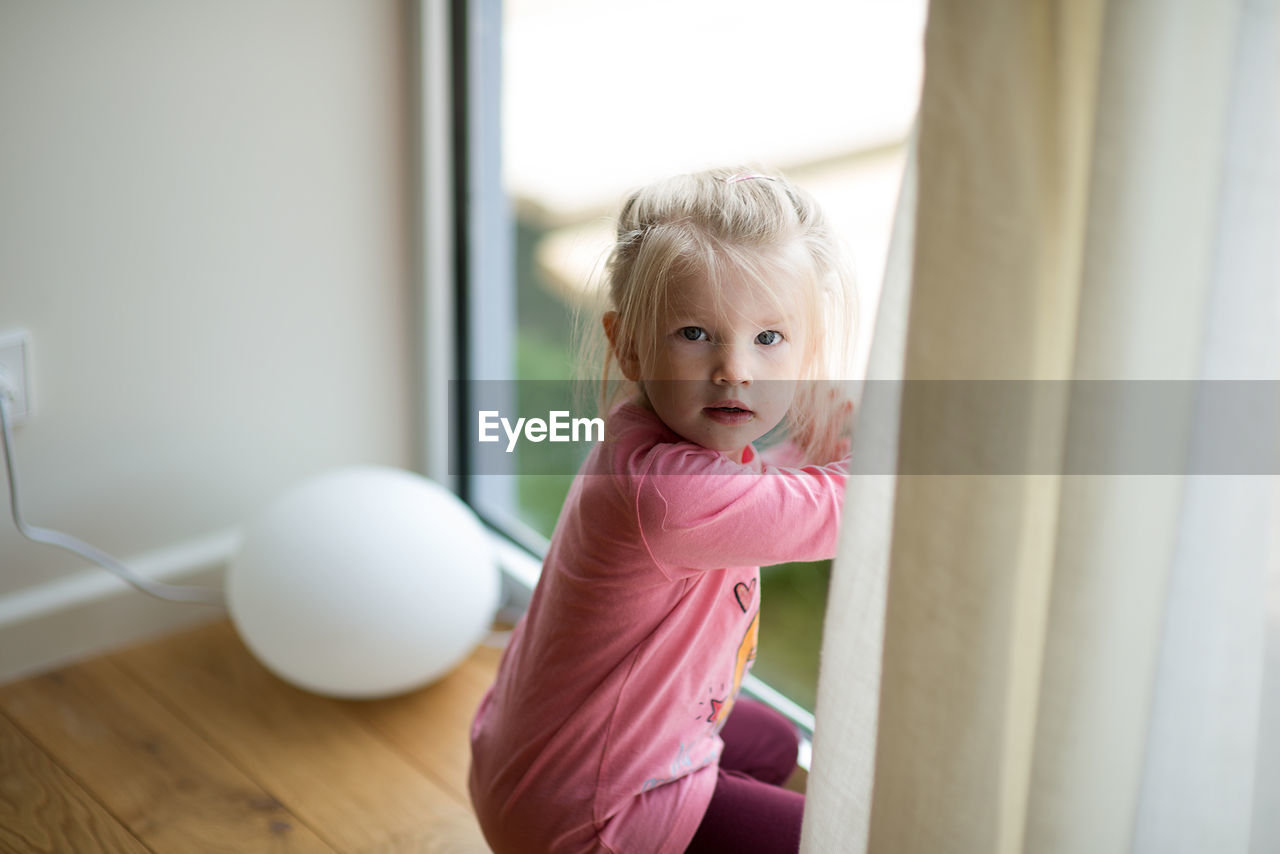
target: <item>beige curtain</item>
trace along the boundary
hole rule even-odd
[[[930,8],[922,105],[884,288],[854,456],[864,473],[852,480],[827,614],[803,848],[805,852],[1257,854],[1280,851],[1280,275],[1280,136],[1278,132],[1280,0],[935,0]]]

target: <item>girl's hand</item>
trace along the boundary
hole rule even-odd
[[[851,437],[855,415],[855,408],[850,384],[831,382],[813,382],[807,384],[797,396],[797,409],[803,413],[812,413],[811,417],[797,418],[792,427],[791,438],[810,461],[823,463],[848,457],[851,447]],[[809,399],[800,400],[802,395]]]

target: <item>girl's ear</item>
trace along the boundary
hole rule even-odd
[[[610,345],[611,350],[624,375],[629,381],[639,381],[639,360],[635,349],[634,342],[629,339],[623,340],[621,332],[618,326],[619,314],[615,311],[607,311],[602,318],[603,326]]]

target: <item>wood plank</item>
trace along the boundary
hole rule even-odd
[[[146,854],[147,849],[32,741],[6,716],[0,714],[0,850],[8,852],[94,852],[103,851]]]
[[[441,821],[424,830],[390,839],[382,843],[361,850],[358,854],[491,854],[471,814],[459,814]]]
[[[108,659],[98,659],[0,688],[0,707],[48,754],[98,798],[129,829],[155,852],[333,852],[312,831]]]
[[[378,850],[407,839],[425,847],[437,828],[472,828],[472,837],[448,850],[485,850],[473,817],[456,799],[355,716],[344,703],[302,692],[277,679],[255,661],[225,621],[114,655],[112,659],[183,716],[207,740],[277,798],[327,842],[340,851]]]
[[[480,646],[453,672],[437,683],[405,696],[351,705],[351,711],[434,777],[464,804],[469,804],[467,781],[470,759],[469,732],[476,709],[495,676],[501,650]]]

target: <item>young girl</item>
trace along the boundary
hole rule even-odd
[[[528,611],[516,628],[472,729],[471,797],[486,837],[497,854],[560,852],[795,852],[799,844],[803,796],[782,788],[796,761],[797,734],[785,717],[736,695],[755,655],[759,602],[759,565],[833,556],[847,469],[842,432],[849,410],[819,381],[830,378],[831,341],[847,342],[851,282],[820,213],[809,197],[780,177],[746,170],[715,170],[660,182],[633,194],[623,206],[607,271],[603,387],[617,387],[614,365],[625,378],[608,409],[606,440],[593,449],[570,490]],[[790,440],[775,451],[781,466],[762,459],[752,444],[785,420]]]

